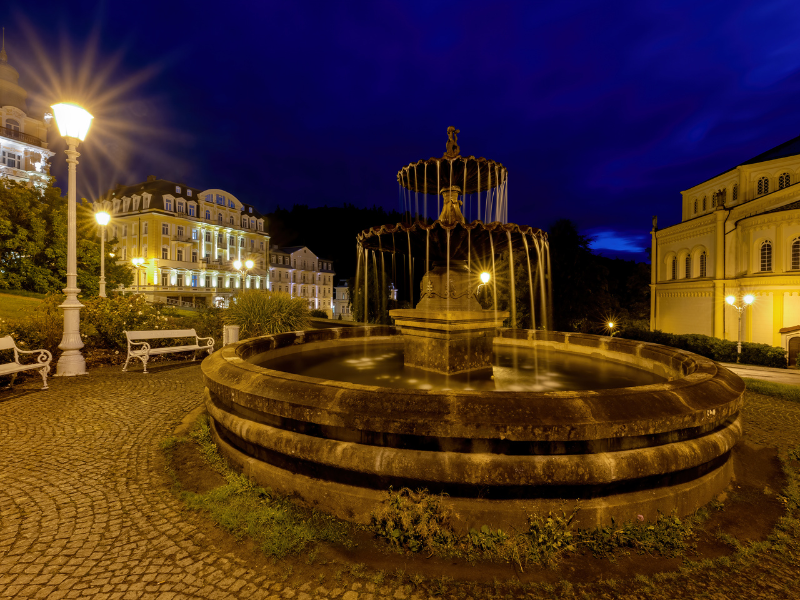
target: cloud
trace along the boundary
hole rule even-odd
[[[590,244],[591,250],[608,250],[637,253],[646,251],[646,236],[638,235],[626,235],[613,231],[606,230],[589,233],[593,240]]]

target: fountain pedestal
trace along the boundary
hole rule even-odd
[[[466,261],[451,261],[449,271],[445,264],[434,263],[434,268],[423,276],[420,302],[415,309],[400,309],[389,311],[402,335],[404,344],[404,364],[449,375],[491,368],[493,340],[498,329],[509,315],[508,311],[483,310],[474,295],[470,281],[470,275]]]

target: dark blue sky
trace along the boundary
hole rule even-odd
[[[544,228],[558,217],[571,217],[583,232],[597,237],[597,249],[607,255],[643,258],[653,213],[662,227],[680,221],[680,192],[800,133],[800,3],[793,1],[650,2],[431,2],[84,2],[4,3],[0,10],[9,60],[19,70],[35,104],[68,96],[83,102],[97,117],[81,152],[78,192],[92,198],[116,183],[134,183],[152,174],[198,187],[220,187],[266,211],[296,203],[398,206],[396,172],[403,164],[444,154],[447,125],[459,127],[461,154],[491,157],[509,168],[509,220]],[[52,170],[65,188],[64,153],[58,153]],[[341,223],[344,241],[356,234]]]

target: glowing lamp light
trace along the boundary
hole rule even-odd
[[[245,263],[246,268],[248,269],[252,269],[254,265],[254,262],[251,260],[247,260]]]
[[[745,295],[743,299],[746,304],[751,304],[754,302],[755,298],[752,294],[747,294],[749,295]]]
[[[735,297],[732,295],[730,295],[725,298],[725,299],[728,304],[733,306],[735,302]]]
[[[490,274],[487,272],[482,272],[480,276],[480,279],[483,284],[487,284],[490,280]]]
[[[134,266],[138,267],[144,263],[145,262],[143,258],[133,258],[132,257],[131,262]]]
[[[78,105],[71,103],[60,103],[52,106],[57,124],[62,137],[71,137],[83,141],[87,135],[93,116],[87,111]]]
[[[98,224],[102,226],[106,226],[110,220],[110,214],[104,211],[99,212],[95,213],[95,217]]]
[[[233,262],[233,265],[236,270],[240,270],[242,266],[242,262],[239,260],[237,260]]]
[[[608,322],[608,327],[611,329],[613,329],[615,325],[614,322]]]

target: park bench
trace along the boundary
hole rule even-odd
[[[128,362],[133,358],[138,358],[142,361],[145,373],[147,373],[147,362],[151,356],[172,353],[192,351],[195,353],[192,360],[195,360],[197,351],[207,351],[210,355],[213,351],[214,341],[212,337],[202,338],[198,337],[194,329],[187,329],[183,330],[158,330],[136,331],[125,331],[128,345],[128,354],[123,371],[127,371]],[[152,348],[148,340],[157,340],[188,338],[195,338],[195,344],[175,346],[167,346]]]
[[[10,387],[12,387],[19,372],[38,370],[42,378],[44,385],[42,389],[48,389],[47,380],[47,375],[50,370],[50,363],[52,360],[52,356],[50,352],[44,349],[32,350],[28,351],[19,349],[11,336],[0,337],[0,350],[9,350],[13,349],[14,355],[14,361],[0,365],[0,375],[12,375]],[[24,364],[20,363],[19,358],[19,354],[37,354],[36,362]]]

